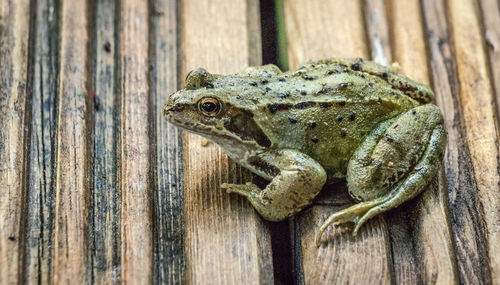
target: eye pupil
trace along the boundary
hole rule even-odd
[[[212,117],[217,115],[221,109],[221,105],[218,99],[213,97],[204,97],[199,101],[198,106],[199,110],[203,115]]]
[[[216,111],[217,107],[217,105],[215,103],[211,102],[204,102],[202,105],[202,109],[206,112],[211,113]]]

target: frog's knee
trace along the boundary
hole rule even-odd
[[[439,124],[443,123],[443,117],[441,111],[438,106],[437,106],[433,104],[426,104],[417,107],[410,111],[410,112],[415,113],[412,111],[415,111],[422,114],[427,117],[427,119],[435,123],[435,124]]]

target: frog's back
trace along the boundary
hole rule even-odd
[[[369,62],[353,59],[351,60],[327,60],[309,64],[295,71],[281,74],[280,79],[269,83],[270,90],[277,90],[275,95],[272,91],[260,100],[259,109],[262,113],[255,118],[264,129],[272,131],[268,134],[275,147],[281,149],[286,148],[297,149],[307,154],[319,162],[325,169],[330,177],[344,177],[348,162],[355,149],[376,126],[383,122],[432,99],[432,91],[424,85],[419,84],[382,66]]]
[[[337,59],[331,58],[333,59],[327,59],[321,60],[312,64],[324,64],[328,66],[339,67],[344,67],[354,71],[360,72],[362,74],[367,74],[381,79],[385,81],[395,89],[402,91],[406,95],[419,102],[422,104],[431,103],[434,99],[434,94],[431,89],[427,86],[414,81],[406,76],[396,72],[390,68],[371,61],[365,61],[359,58],[343,58]]]

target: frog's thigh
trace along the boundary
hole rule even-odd
[[[275,176],[265,189],[258,191],[255,185],[235,185],[227,184],[222,186],[230,192],[235,192],[246,196],[255,208],[265,219],[273,221],[282,220],[292,215],[311,203],[312,199],[320,192],[326,180],[326,173],[321,165],[309,156],[294,150],[281,150],[274,152],[268,152],[260,155],[259,157],[265,164],[269,164],[279,169],[279,174]],[[244,187],[252,191],[242,191],[237,188]]]
[[[349,192],[359,200],[367,201],[355,205],[332,215],[321,227],[316,239],[318,244],[322,233],[331,224],[350,222],[355,222],[354,236],[367,219],[397,206],[421,192],[429,183],[438,170],[444,153],[446,137],[442,116],[438,108],[433,105],[424,105],[415,108],[393,120],[388,128],[383,133],[379,127],[356,152],[349,163],[347,176]]]
[[[359,148],[358,153],[352,160],[349,165],[347,178],[349,190],[356,198],[364,201],[379,200],[377,204],[367,210],[356,223],[355,233],[367,219],[394,207],[412,198],[422,191],[436,173],[441,162],[445,147],[446,134],[441,113],[436,105],[422,105],[411,110],[397,118],[379,139],[377,145],[371,150]]]
[[[349,163],[347,175],[349,190],[353,197],[361,201],[369,201],[384,196],[392,191],[394,187],[404,180],[421,160],[425,151],[437,147],[433,145],[429,145],[431,136],[436,128],[443,124],[441,113],[436,105],[421,105],[397,117],[382,134],[375,134],[376,138],[372,135],[364,142],[351,159]],[[428,163],[438,163],[439,161],[432,161]]]

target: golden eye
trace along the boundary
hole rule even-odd
[[[209,116],[216,116],[219,112],[221,108],[221,105],[218,99],[211,97],[204,97],[199,101],[198,105],[199,109],[204,115]]]

